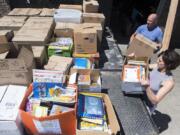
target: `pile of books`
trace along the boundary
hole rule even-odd
[[[72,110],[74,109],[66,106],[65,106],[57,104],[52,103],[54,102],[49,102],[43,101],[39,99],[33,98],[29,98],[28,102],[26,104],[26,112],[28,112],[32,115],[36,117],[44,117],[54,115],[58,115],[56,114],[67,112]]]
[[[107,131],[108,129],[107,125],[106,114],[104,105],[103,100],[101,96],[94,95],[90,93],[80,93],[78,97],[78,109],[77,113],[79,122],[79,129],[82,130],[90,130],[103,131]]]
[[[48,55],[49,57],[53,55],[55,55],[67,57],[71,57],[72,54],[73,42],[72,38],[62,37],[61,38],[57,38],[55,42],[51,43],[50,44],[48,48]]]
[[[58,71],[48,70],[40,70],[34,69],[33,72],[33,97],[36,98],[40,99],[44,101],[60,102],[65,103],[75,103],[76,89],[75,87],[71,86],[64,86],[65,81],[65,77],[62,72]]]

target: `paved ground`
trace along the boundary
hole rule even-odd
[[[173,72],[176,83],[175,87],[174,88],[161,103],[159,103],[157,110],[158,110],[158,114],[155,118],[156,123],[159,127],[161,132],[160,135],[179,135],[180,133],[180,101],[179,103],[180,97],[180,67],[174,71]],[[180,49],[177,49],[178,53],[180,54]]]

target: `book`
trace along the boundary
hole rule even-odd
[[[90,85],[91,84],[91,80],[90,75],[79,75],[78,78],[78,85]]]
[[[41,82],[46,83],[44,82],[59,83],[64,83],[64,77],[63,72],[50,70],[43,70],[33,69],[33,82]]]
[[[102,125],[103,124],[105,119],[99,118],[101,119],[96,118],[96,119],[87,118],[83,117],[81,117],[81,120],[88,122],[97,124],[101,124]]]
[[[39,106],[35,106],[33,110],[33,115],[37,117],[44,117],[48,115],[48,108],[46,107]]]
[[[88,59],[84,58],[74,58],[74,66],[72,67],[80,69],[85,69],[90,68],[90,64]]]
[[[123,81],[128,82],[139,82],[140,80],[140,66],[132,65],[126,65],[124,66],[123,75]]]
[[[145,73],[145,68],[143,66],[137,65],[125,65],[123,71],[123,81],[126,82],[140,82],[141,80],[145,80],[145,76],[146,78]]]
[[[89,96],[84,95],[80,94],[79,93],[78,100],[78,111],[77,113],[79,117],[91,118],[94,119],[99,118],[103,119],[103,118],[105,114],[103,103],[103,101],[101,97]]]
[[[67,112],[73,110],[72,108],[59,105],[53,105],[53,106],[50,112],[50,115],[55,115],[59,113],[62,113]]]
[[[97,124],[84,121],[81,121],[80,124],[80,130],[92,130],[103,131],[104,127],[105,126]]]

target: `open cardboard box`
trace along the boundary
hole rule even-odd
[[[50,135],[55,135],[59,134],[68,135],[73,135],[75,134],[76,126],[76,103],[73,110],[71,111],[66,112],[57,114],[55,115],[43,117],[36,117],[25,111],[25,107],[28,100],[28,96],[31,94],[32,90],[32,86],[31,84],[21,104],[19,111],[22,122],[25,127],[27,132],[31,134]],[[77,96],[76,99],[77,101]]]
[[[143,62],[147,64],[144,65],[145,69],[145,78],[147,78],[149,73],[149,60],[153,53],[156,48],[157,44],[144,37],[143,36],[138,34],[135,37],[130,44],[129,48],[128,48],[126,53],[126,57],[124,61],[124,64],[121,79],[124,79],[123,78],[124,72],[124,66],[127,65],[127,64],[129,60],[140,61],[145,61]],[[143,88],[140,82],[125,82],[122,80],[121,88],[125,93],[140,94],[142,94],[144,89]],[[134,53],[134,56],[132,57],[128,56],[133,53]]]
[[[71,68],[70,71],[69,75],[72,75],[73,73],[77,73],[77,75],[90,75],[91,81],[91,85],[78,85],[78,90],[81,91],[96,92],[101,92],[101,85],[102,87],[101,80],[100,71],[97,69],[77,69]],[[92,85],[92,83],[96,83],[96,85]]]
[[[102,96],[103,100],[104,100],[106,113],[108,121],[108,126],[110,130],[110,132],[97,131],[87,130],[81,130],[77,128],[76,130],[76,134],[79,135],[116,135],[118,131],[119,132],[120,131],[120,127],[118,121],[116,117],[116,115],[114,111],[114,109],[110,100],[109,96],[107,94],[101,93],[96,93],[94,94]],[[78,122],[77,125],[78,127]]]

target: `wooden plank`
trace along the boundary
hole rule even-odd
[[[42,9],[38,8],[16,8],[12,10],[8,15],[15,16],[38,16],[41,12]]]
[[[48,8],[43,8],[41,13],[40,16],[47,17],[52,17],[54,15],[55,9],[53,7],[52,9]]]
[[[13,39],[13,42],[17,44],[26,45],[45,45],[48,41],[49,39],[51,34],[54,27],[54,22],[52,17],[30,17],[21,29],[18,31]]]
[[[168,17],[166,23],[165,31],[164,32],[164,36],[163,38],[161,51],[167,50],[169,47],[171,37],[174,23],[177,9],[178,4],[179,0],[171,0],[171,2],[169,10]]]
[[[0,30],[19,30],[24,24],[27,19],[27,17],[23,16],[5,16],[1,18],[0,19]]]

